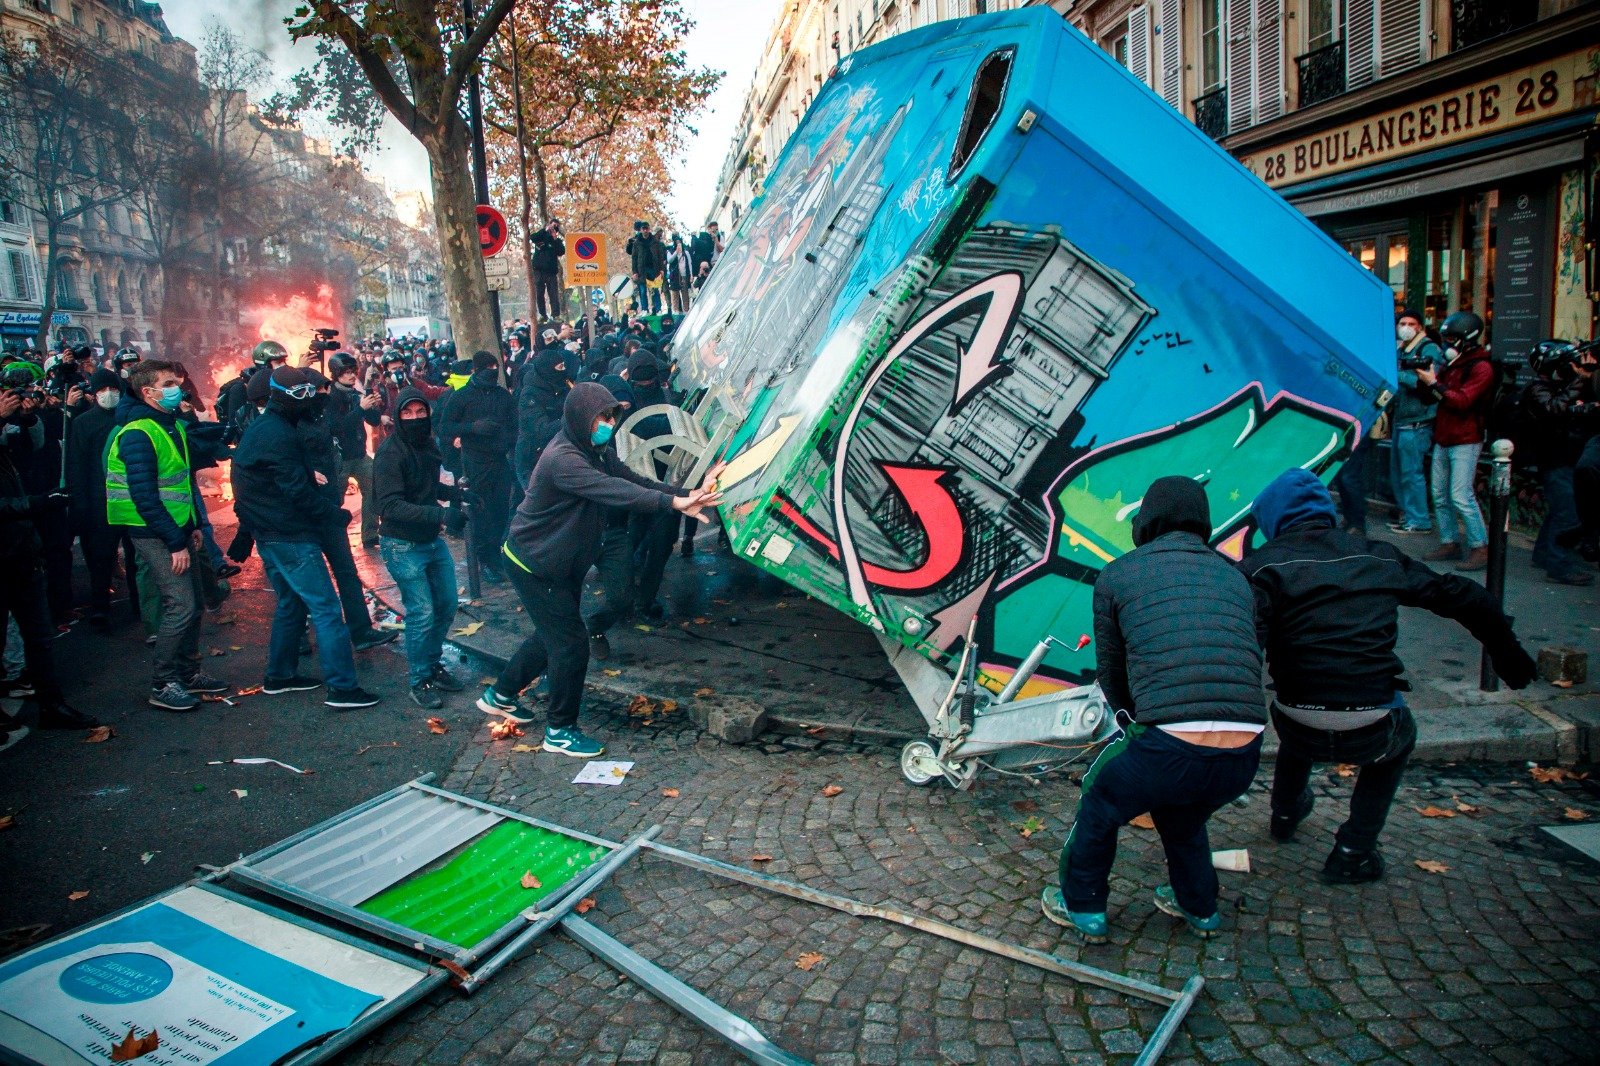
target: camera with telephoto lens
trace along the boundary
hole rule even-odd
[[[1398,362],[1399,370],[1414,371],[1422,369],[1430,369],[1433,365],[1433,361],[1429,356],[1408,355],[1400,357]]]
[[[329,328],[317,328],[312,331],[315,335],[309,346],[309,352],[315,357],[325,353],[335,351],[341,348],[341,343],[337,339],[340,330]]]

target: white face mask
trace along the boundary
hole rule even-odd
[[[99,407],[106,410],[112,410],[118,405],[121,396],[120,392],[112,390],[104,390],[96,394],[96,401]]]
[[[1453,363],[1459,357],[1460,353],[1459,349],[1454,346],[1449,346],[1444,349],[1443,353],[1447,361]]]
[[[1415,327],[1408,324],[1403,324],[1398,327],[1397,334],[1400,342],[1409,344],[1416,336],[1418,331]]]

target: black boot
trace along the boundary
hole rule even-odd
[[[39,728],[47,730],[86,729],[95,728],[101,724],[98,720],[77,710],[66,703],[61,703],[53,707],[42,708],[39,717]]]
[[[1384,872],[1384,863],[1381,855],[1376,848],[1359,851],[1337,844],[1325,862],[1322,875],[1325,882],[1336,884],[1354,884],[1372,882],[1380,879]]]
[[[1298,826],[1313,809],[1314,798],[1308,786],[1300,795],[1293,811],[1286,813],[1272,812],[1269,829],[1272,837],[1279,841],[1288,841],[1293,838]]]

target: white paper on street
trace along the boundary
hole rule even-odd
[[[585,764],[573,780],[573,784],[586,784],[619,785],[624,779],[635,763],[629,761],[590,761]]]

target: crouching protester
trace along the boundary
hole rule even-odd
[[[444,666],[441,658],[444,638],[455,617],[458,605],[455,562],[441,535],[446,515],[440,501],[450,498],[454,491],[440,480],[442,459],[434,436],[430,404],[419,390],[408,388],[397,394],[398,415],[394,433],[381,444],[373,461],[373,490],[381,556],[400,593],[406,614],[405,647],[412,700],[427,710],[444,706],[440,692],[460,692],[464,686]]]
[[[506,570],[535,629],[478,701],[480,710],[521,724],[534,720],[517,702],[518,694],[548,670],[550,701],[542,749],[585,759],[602,754],[605,747],[576,728],[589,656],[589,635],[579,610],[584,577],[599,555],[609,507],[647,514],[676,510],[708,522],[702,511],[721,502],[713,484],[721,466],[712,469],[700,489],[678,488],[638,475],[624,465],[610,446],[617,422],[618,400],[598,383],[578,383],[564,400],[562,429],[541,452],[502,549],[510,565]]]
[[[1095,585],[1093,605],[1098,681],[1119,728],[1084,777],[1078,814],[1060,858],[1060,888],[1046,888],[1040,903],[1047,918],[1076,932],[1085,943],[1106,942],[1108,884],[1120,827],[1148,811],[1164,847],[1171,882],[1154,890],[1155,907],[1184,921],[1202,939],[1219,931],[1218,888],[1207,831],[1209,816],[1245,792],[1257,771],[1266,716],[1261,695],[1261,662],[1249,585],[1233,566],[1207,544],[1213,529],[1205,490],[1190,478],[1164,477],[1151,484],[1132,523],[1134,550],[1105,566]]]
[[[1341,531],[1332,498],[1315,474],[1296,468],[1277,477],[1253,502],[1252,510],[1266,543],[1239,565],[1253,588],[1259,634],[1276,694],[1270,716],[1280,738],[1271,797],[1271,835],[1282,842],[1291,839],[1314,804],[1308,781],[1315,762],[1358,765],[1348,818],[1336,832],[1334,847],[1323,868],[1323,879],[1332,883],[1360,883],[1380,879],[1385,868],[1377,843],[1418,732],[1402,696],[1404,666],[1395,653],[1399,605],[1420,607],[1460,623],[1487,649],[1497,673],[1514,689],[1528,686],[1537,669],[1513,633],[1511,623],[1475,582],[1459,576],[1438,574],[1393,546]]]

